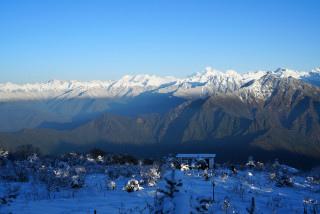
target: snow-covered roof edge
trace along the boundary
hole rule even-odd
[[[199,158],[197,157],[204,158],[213,158],[217,155],[215,154],[177,154],[177,156],[175,157],[180,158]]]

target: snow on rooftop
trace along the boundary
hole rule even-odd
[[[177,154],[177,156],[175,157],[180,158],[213,158],[217,155],[215,154]]]

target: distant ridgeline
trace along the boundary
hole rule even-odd
[[[147,75],[140,75],[135,77],[127,76],[115,82],[85,82],[53,80],[45,84],[24,85],[20,86],[11,84],[0,85],[0,131],[0,147],[12,150],[21,145],[30,144],[38,148],[44,153],[58,154],[74,150],[83,151],[96,147],[109,151],[122,151],[136,156],[155,157],[171,153],[217,153],[216,161],[245,161],[250,154],[260,158],[265,161],[278,158],[292,165],[300,164],[301,166],[320,163],[320,68],[309,73],[280,69],[274,72],[262,71],[240,75],[232,71],[222,73],[207,67],[205,72],[196,74],[185,79],[151,77]]]

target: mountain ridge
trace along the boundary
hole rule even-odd
[[[293,77],[312,84],[320,86],[320,69],[318,68],[308,72],[300,71],[302,72],[280,68],[274,71],[268,71],[260,70],[256,72],[250,72],[241,75],[231,69],[225,72],[221,72],[208,66],[204,71],[195,73],[192,76],[182,79],[171,77],[162,77],[152,76],[145,74],[135,76],[127,75],[116,81],[94,81],[84,82],[73,80],[68,81],[53,79],[46,83],[24,84],[20,85],[11,83],[0,84],[0,101],[38,99],[50,99],[54,98],[61,99],[84,98],[105,98],[128,97],[134,97],[144,92],[151,91],[159,93],[173,93],[173,96],[188,98],[193,97],[189,91],[193,88],[197,88],[197,98],[205,98],[202,96],[210,96],[210,93],[217,92],[221,92],[234,91],[240,88],[240,86],[249,81],[258,79],[270,72],[279,77]],[[209,91],[210,86],[214,89]],[[208,93],[205,95],[203,90]],[[199,87],[202,87],[200,92]],[[190,90],[183,90],[184,88]]]
[[[4,84],[0,84],[0,132],[16,132],[24,128],[41,128],[72,129],[86,123],[104,113],[120,114],[130,116],[146,113],[163,113],[178,106],[187,100],[204,99],[218,92],[224,93],[237,91],[244,85],[253,83],[265,75],[270,74],[280,77],[293,77],[315,85],[320,86],[320,69],[315,69],[309,72],[305,72],[293,71],[289,69],[278,69],[275,71],[263,71],[251,72],[241,75],[232,70],[221,72],[208,66],[203,72],[196,73],[184,79],[180,79],[172,77],[160,77],[147,75],[125,76],[119,80],[113,81],[98,81],[82,82],[73,80],[67,81],[53,79],[46,83],[41,83],[18,85],[10,83]],[[258,89],[256,96],[262,95]]]
[[[59,131],[51,129],[42,129],[24,130],[16,134],[0,134],[0,144],[12,149],[17,146],[29,143],[34,145],[47,153],[56,153],[93,147],[99,147],[109,150],[133,152],[137,155],[144,155],[146,151],[151,151],[153,155],[174,152],[211,152],[223,154],[230,158],[231,154],[242,158],[258,150],[261,157],[271,153],[284,152],[291,157],[303,156],[320,160],[320,105],[320,87],[289,77],[278,77],[273,74],[269,73],[259,79],[245,85],[235,92],[217,92],[213,95],[205,99],[190,100],[162,114],[143,114],[132,117],[121,115],[104,114],[84,125],[72,130]]]

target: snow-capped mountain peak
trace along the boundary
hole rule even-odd
[[[316,69],[311,70],[311,73],[318,74],[320,74],[320,68],[316,68]]]
[[[163,77],[151,76],[147,74],[135,75],[137,76],[127,75],[116,81],[95,81],[85,82],[73,80],[69,81],[53,79],[46,83],[25,84],[19,85],[12,83],[0,84],[0,101],[11,100],[24,100],[29,99],[34,100],[43,99],[45,100],[55,98],[62,99],[99,97],[102,98],[111,98],[134,97],[142,93],[150,91],[154,91],[154,93],[168,93],[174,96],[190,99],[202,98],[207,97],[217,92],[228,92],[238,90],[241,86],[250,81],[259,79],[265,75],[270,73],[277,77],[284,77],[282,78],[292,77],[316,85],[320,86],[320,69],[316,68],[310,72],[298,71],[282,68],[269,72],[262,70],[255,72],[249,72],[242,75],[233,70],[228,70],[224,72],[219,71],[210,67],[206,67],[202,72],[198,72],[186,78],[182,79],[171,77]]]
[[[204,83],[210,81],[211,81],[214,79],[222,80],[228,78],[241,78],[241,75],[236,72],[237,71],[231,70],[227,70],[225,73],[217,70],[210,67],[206,67],[201,73],[197,72],[187,78],[186,80],[190,82],[195,82]]]
[[[307,76],[309,74],[308,72],[300,71],[296,71],[285,68],[278,68],[275,72],[274,70],[274,74],[279,77],[292,77],[298,79],[299,79],[303,76]]]
[[[224,73],[228,76],[231,77],[231,76],[236,77],[242,76],[240,74],[233,70],[228,70]]]

